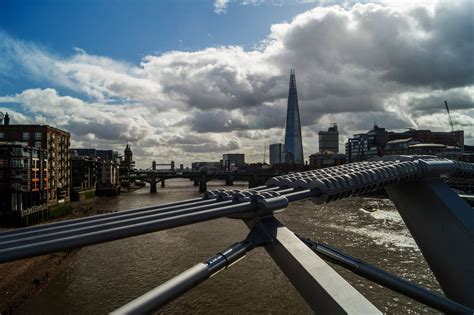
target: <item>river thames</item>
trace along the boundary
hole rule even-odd
[[[23,304],[15,313],[22,314],[100,314],[110,312],[197,263],[202,262],[234,243],[245,238],[249,230],[241,220],[221,219],[83,248],[73,259],[71,265],[51,281],[48,286]],[[289,208],[276,216],[293,231],[305,237],[325,242],[338,248],[355,257],[360,258],[417,283],[440,292],[439,287],[416,245],[390,200],[353,198],[318,206],[309,201],[303,201],[290,204]],[[291,314],[308,314],[312,312],[262,247],[249,252],[246,258],[193,289],[161,310],[164,313],[229,313],[237,314],[258,313]],[[165,188],[158,188],[157,194],[149,194],[148,187],[129,193],[124,193],[101,204],[99,211],[120,210],[193,198],[200,195],[189,180],[168,180]],[[363,279],[335,265],[336,270],[384,313],[432,313],[436,311]],[[222,187],[222,182],[217,181],[208,183],[208,190]],[[246,189],[246,183],[238,183],[231,188]]]

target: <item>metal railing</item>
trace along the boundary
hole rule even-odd
[[[215,190],[207,192],[200,198],[65,221],[0,233],[0,263],[111,241],[224,217],[238,218],[245,221],[250,230],[248,237],[206,261],[192,268],[117,310],[116,314],[129,313],[140,314],[150,312],[167,303],[216,273],[244,257],[247,252],[258,246],[263,246],[314,311],[337,313],[380,313],[377,309],[333,270],[319,256],[344,266],[363,276],[436,309],[447,312],[472,313],[474,277],[473,241],[474,237],[474,214],[471,208],[441,181],[440,177],[474,179],[474,165],[443,159],[414,159],[394,161],[358,162],[329,168],[274,177],[268,181],[267,185],[247,190]],[[290,202],[311,198],[317,204],[326,203],[339,199],[363,194],[384,188],[386,189],[418,244],[448,298],[442,297],[359,260],[353,258],[326,245],[299,238],[273,217],[276,212],[284,210]],[[451,233],[440,240],[436,235],[425,236],[438,228],[440,223]],[[431,211],[433,218],[426,220],[421,214]],[[415,185],[419,192],[407,190],[409,185]],[[446,249],[451,246],[450,257],[446,258]]]

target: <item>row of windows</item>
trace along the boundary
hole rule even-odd
[[[23,132],[22,135],[22,140],[30,140],[30,133],[26,132]],[[34,134],[34,139],[37,140],[42,140],[42,134],[41,132],[37,132],[35,133]],[[4,132],[0,132],[0,138],[1,140],[5,139],[5,134]]]
[[[42,133],[40,132],[35,132],[34,135],[34,139],[37,140],[42,140]],[[23,132],[22,137],[23,140],[30,140],[30,133],[28,132]],[[33,133],[32,134],[33,136]]]

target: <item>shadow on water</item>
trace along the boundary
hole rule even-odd
[[[59,275],[41,292],[29,300],[18,309],[18,314],[92,314],[109,312],[197,263],[205,260],[235,242],[244,239],[248,231],[240,220],[220,219],[217,220],[83,248],[77,255],[71,265]],[[351,254],[420,284],[439,290],[436,282],[409,233],[390,201],[385,200],[353,198],[317,207],[310,201],[292,203],[286,211],[278,215],[279,219],[295,232],[307,237],[329,243]],[[308,307],[263,249],[256,249],[248,254],[246,258],[231,268],[220,273],[162,309],[162,313],[257,313],[310,314]],[[189,180],[167,180],[165,188],[158,188],[157,194],[149,194],[148,187],[112,198],[105,203],[101,202],[102,210],[121,210],[148,205],[192,198],[200,195]],[[386,313],[433,313],[433,310],[362,279],[335,266],[342,275],[382,311]],[[208,183],[210,189],[221,187],[223,183],[217,181]],[[246,183],[236,183],[235,189],[246,189]]]

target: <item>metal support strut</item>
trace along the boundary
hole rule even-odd
[[[349,270],[356,274],[399,293],[415,300],[433,308],[446,313],[469,314],[473,314],[474,310],[456,302],[436,294],[425,288],[419,286],[403,279],[384,270],[353,257],[324,243],[303,238],[298,236],[304,243],[322,258],[332,262]]]
[[[260,226],[255,226],[250,232],[245,240],[234,244],[222,252],[217,254],[205,262],[197,264],[191,268],[167,281],[161,285],[112,312],[112,314],[149,314],[173,300],[219,272],[230,267],[232,265],[245,257],[246,253],[258,246],[265,245],[272,240],[262,231]]]

